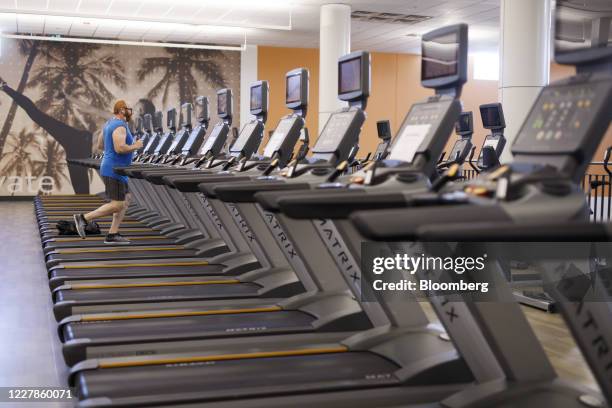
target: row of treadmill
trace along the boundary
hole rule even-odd
[[[476,160],[471,142],[471,114],[462,112],[460,94],[467,77],[468,26],[460,23],[423,34],[421,85],[436,92],[411,107],[392,142],[383,136],[377,152],[352,173],[370,90],[370,54],[353,52],[338,60],[338,97],[348,105],[332,114],[311,149],[305,127],[308,98],[308,71],[299,68],[286,74],[286,116],[280,120],[260,154],[268,108],[268,83],[260,80],[250,86],[250,111],[253,116],[231,143],[232,95],[228,88],[217,92],[217,123],[208,131],[207,98],[197,100],[198,124],[190,128],[191,105],[182,106],[182,129],[160,134],[160,118],[144,117],[145,148],[131,166],[115,170],[128,176],[133,201],[120,231],[133,242],[127,246],[104,246],[103,236],[59,237],[54,224],[76,212],[87,212],[104,201],[95,195],[37,197],[35,204],[64,358],[70,368],[69,381],[83,407],[131,406],[230,407],[608,407],[612,401],[612,302],[584,302],[579,309],[559,291],[549,290],[598,383],[599,390],[587,389],[559,378],[517,302],[471,302],[461,293],[452,302],[432,295],[428,300],[440,321],[432,324],[420,303],[399,295],[364,299],[360,244],[367,241],[399,243],[456,240],[466,236],[479,241],[528,240],[609,240],[608,227],[590,223],[586,198],[578,184],[609,125],[612,100],[612,79],[609,65],[611,50],[603,46],[594,60],[591,49],[556,54],[558,62],[578,66],[577,75],[543,88],[512,146],[512,163],[500,165],[497,159],[504,145],[503,118],[499,104],[482,106],[482,116],[492,130]],[[491,261],[484,272],[496,278],[496,296],[515,299],[500,264]],[[445,159],[439,159],[455,127],[460,138]],[[99,168],[100,157],[74,161],[86,167]],[[462,164],[480,174],[469,180],[461,178]],[[611,288],[599,283],[592,288],[609,297]],[[583,325],[585,313],[598,325]],[[405,245],[405,251],[422,251],[423,247]],[[104,230],[111,223],[109,218],[98,221]],[[556,270],[543,268],[544,279]]]

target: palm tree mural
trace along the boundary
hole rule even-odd
[[[34,162],[33,173],[39,177],[49,177],[53,180],[55,188],[61,190],[65,182],[70,180],[66,173],[67,165],[65,158],[65,153],[59,144],[51,138],[47,137],[44,143],[38,146],[40,157],[40,159]]]
[[[103,123],[93,111],[107,110],[114,97],[106,85],[111,83],[124,88],[126,84],[123,64],[110,52],[100,55],[100,45],[78,44],[48,42],[39,44],[40,60],[45,62],[37,66],[31,79],[27,84],[27,88],[34,88],[42,91],[38,100],[34,102],[20,92],[3,83],[1,88],[17,105],[21,107],[36,124],[47,132],[64,149],[67,159],[88,157],[92,151],[93,134]],[[87,171],[76,165],[68,164],[70,179],[75,193],[89,193],[89,177]]]
[[[27,56],[24,68],[17,88],[17,92],[22,93],[24,92],[27,84],[32,67],[39,52],[39,41],[25,40],[20,42],[19,43],[19,51],[22,56]],[[17,103],[13,101],[10,107],[4,122],[0,131],[0,155],[2,155],[6,141],[13,124],[17,109]]]
[[[112,104],[114,97],[113,93],[108,89],[108,84],[113,84],[122,88],[126,88],[125,69],[120,60],[110,53],[99,55],[100,45],[47,42],[42,51],[44,64],[37,67],[31,80],[28,84],[28,88],[40,88],[42,93],[35,103],[42,110],[62,122],[77,128],[96,131],[100,124],[99,118],[72,101],[77,100],[85,102],[97,110],[107,111]]]
[[[217,50],[204,50],[173,48],[164,48],[168,56],[144,58],[136,74],[138,81],[142,82],[161,71],[163,76],[150,90],[147,95],[148,99],[153,99],[162,93],[162,103],[167,104],[170,88],[174,86],[178,87],[179,101],[184,102],[193,101],[197,94],[198,84],[197,77],[202,77],[217,88],[224,88],[226,82],[219,62],[227,56],[222,52]]]
[[[11,134],[6,145],[6,151],[0,157],[0,173],[9,176],[37,176],[35,169],[36,165],[33,156],[39,144],[37,134],[24,128],[20,131],[18,135]],[[14,195],[14,190],[10,195]]]

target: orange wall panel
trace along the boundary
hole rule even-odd
[[[371,93],[366,111],[367,117],[360,139],[360,151],[357,157],[363,157],[369,152],[373,152],[378,143],[376,122],[380,120],[390,120],[393,134],[396,133],[411,105],[433,94],[432,90],[423,88],[420,84],[420,56],[409,54],[383,53],[372,53],[372,76]],[[318,72],[319,68],[318,49],[265,47],[259,47],[258,56],[258,77],[270,81],[270,111],[267,130],[272,130],[276,125],[280,117],[288,113],[284,103],[284,76],[287,71],[299,67],[307,67],[310,71],[310,106],[307,121],[310,133],[312,147],[318,135]],[[478,105],[498,102],[498,81],[473,80],[473,59],[469,58],[468,81],[464,87],[461,98],[465,111],[473,110],[474,120],[474,133],[473,142],[479,148],[487,132],[482,126]],[[574,74],[575,69],[552,63],[550,78],[554,81]],[[610,130],[593,160],[600,161],[605,148],[612,143],[612,130]],[[452,133],[445,151],[449,151],[456,138]]]

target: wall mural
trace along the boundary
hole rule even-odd
[[[18,195],[95,193],[104,189],[97,174],[84,168],[67,164],[66,158],[78,158],[90,156],[104,124],[110,117],[115,99],[125,99],[134,109],[135,114],[150,113],[175,107],[178,111],[181,103],[194,101],[197,95],[207,95],[211,101],[211,113],[216,112],[215,90],[228,86],[234,90],[235,123],[239,123],[240,77],[240,52],[229,51],[105,45],[23,40],[3,40],[0,46],[0,118],[5,118],[0,123],[0,195]]]

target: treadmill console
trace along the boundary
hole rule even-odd
[[[205,137],[209,114],[208,109],[208,97],[201,96],[196,99],[196,107],[198,107],[196,114],[198,115],[198,124],[191,130],[188,138],[183,147],[181,154],[185,156],[192,156],[196,154],[200,148]]]
[[[157,130],[157,128],[154,124],[153,117],[149,114],[144,114],[144,126],[145,132],[150,134],[148,141],[144,148],[143,153],[146,154],[153,154],[159,142],[160,136]],[[161,112],[156,112],[156,116],[161,115]],[[161,118],[158,122],[161,123]]]
[[[391,148],[388,159],[411,163],[415,160],[417,155],[424,155],[430,157],[438,157],[443,149],[454,126],[459,113],[457,109],[459,102],[450,98],[443,98],[436,102],[423,102],[414,104],[404,120]],[[440,137],[442,128],[445,137]]]
[[[246,157],[248,159],[256,152],[260,145],[263,137],[265,121],[267,117],[269,94],[268,81],[257,81],[250,86],[250,113],[256,117],[246,124],[241,131],[238,137],[229,150],[229,155],[240,158]]]
[[[478,157],[477,166],[481,168],[486,167],[484,160],[484,150],[488,147],[492,148],[495,155],[498,159],[500,157],[506,144],[506,140],[503,134],[503,130],[505,129],[505,120],[501,103],[493,103],[479,106],[483,127],[491,130],[491,134],[486,136]]]
[[[162,135],[158,144],[154,152],[155,155],[165,154],[170,152],[170,148],[173,142],[174,134],[176,127],[176,109],[172,108],[167,111],[167,116],[166,120],[167,128],[167,132]]]
[[[313,155],[313,159],[321,159],[329,161],[333,164],[338,163],[346,159],[353,148],[357,144],[362,125],[365,121],[365,115],[363,111],[359,109],[353,109],[348,111],[333,113],[328,120],[315,145],[312,150]]]
[[[360,132],[365,119],[364,111],[370,91],[370,53],[358,51],[342,56],[338,62],[338,99],[349,102],[350,107],[331,114],[312,150],[312,159],[325,161],[331,164],[336,164],[347,159],[356,146],[358,146]]]
[[[279,167],[283,167],[287,162],[300,135],[300,132],[304,125],[304,119],[301,117],[296,115],[292,115],[281,119],[281,120],[271,136],[263,152],[263,157],[270,158],[277,152],[279,157],[281,160]]]
[[[308,102],[308,93],[309,73],[307,69],[303,68],[299,68],[288,72],[286,75],[286,106],[295,112],[281,119],[267,143],[263,153],[263,157],[268,158],[276,157],[279,161],[277,168],[281,168],[285,166],[289,160],[296,144],[300,137],[300,133],[305,124],[304,116],[305,118]]]
[[[458,98],[467,77],[467,24],[457,24],[428,32],[422,38],[422,59],[421,84],[426,87],[435,89],[436,95],[413,105],[406,116],[394,141],[388,159],[384,162],[388,167],[409,164],[417,171],[431,177],[438,173],[436,159],[440,157],[461,113],[461,104]],[[389,163],[389,161],[399,161],[400,163]]]
[[[512,149],[513,155],[569,155],[574,157],[578,160],[590,160],[599,144],[601,126],[609,126],[609,117],[602,119],[601,113],[610,109],[612,84],[609,80],[597,80],[575,77],[573,79],[550,85],[542,90],[518,135]]]
[[[218,155],[222,150],[228,135],[229,131],[229,126],[224,123],[218,123],[213,129],[200,150],[199,155],[204,156],[208,156],[213,157]]]

